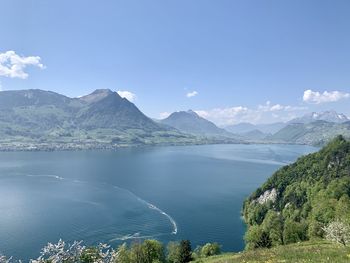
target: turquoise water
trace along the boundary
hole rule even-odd
[[[165,242],[172,240],[190,239],[193,247],[206,242],[220,242],[224,250],[240,251],[244,246],[243,237],[245,229],[240,213],[243,200],[269,177],[278,168],[295,160],[300,156],[318,150],[308,146],[284,145],[207,145],[203,146],[159,147],[124,149],[113,151],[48,152],[0,152],[0,252],[24,259],[37,257],[41,248],[48,242],[57,242],[60,237],[67,241],[84,240],[87,245],[105,242],[114,245],[144,238],[155,238]]]

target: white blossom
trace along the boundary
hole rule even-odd
[[[323,229],[325,233],[325,238],[330,241],[342,244],[345,246],[349,243],[350,243],[350,228],[349,224],[347,224],[339,220],[335,220],[337,221],[332,222],[327,226],[323,228]]]

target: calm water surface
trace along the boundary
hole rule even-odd
[[[114,245],[142,238],[155,238],[165,242],[172,240],[190,239],[193,246],[207,242],[219,242],[225,250],[239,251],[244,247],[243,237],[245,228],[240,215],[243,200],[269,177],[278,168],[295,160],[300,156],[318,150],[308,146],[284,145],[208,145],[202,146],[163,147],[124,149],[113,151],[59,152],[0,152],[0,252],[24,259],[37,257],[41,248],[48,242],[57,242],[60,237],[67,241],[84,240],[86,245],[104,242]]]

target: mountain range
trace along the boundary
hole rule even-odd
[[[242,138],[251,142],[280,143],[311,144],[309,145],[323,145],[329,141],[337,135],[342,135],[346,137],[350,137],[350,128],[349,130],[350,119],[343,114],[332,111],[316,112],[308,113],[301,117],[295,118],[285,123],[281,122],[266,124],[261,124],[241,123],[225,127],[226,130],[237,134],[242,137]]]
[[[336,113],[338,112],[331,110],[333,111],[326,111],[317,113],[317,112],[308,113],[303,116],[299,118],[295,118],[287,123],[305,123],[305,124],[317,121],[323,121],[335,123],[343,123],[349,121],[350,121],[348,117],[341,113]]]
[[[245,122],[244,122],[233,125],[225,126],[224,128],[228,131],[229,131],[236,134],[242,134],[256,130],[258,130],[263,133],[266,134],[272,134],[276,132],[286,126],[286,123],[280,122],[273,123],[269,124],[253,124]]]
[[[134,104],[118,95],[118,93],[107,89],[96,90],[88,95],[77,98],[72,98],[50,91],[33,89],[29,90],[0,91],[0,150],[75,149],[105,148],[110,149],[118,147],[141,145],[173,145],[196,144],[225,143],[293,143],[318,145],[323,144],[339,134],[350,137],[350,121],[345,115],[330,111],[319,113],[311,113],[286,123],[258,124],[243,123],[225,128],[219,128],[213,123],[201,117],[193,110],[175,112],[165,119],[158,121],[154,121],[141,112]]]
[[[33,149],[76,149],[99,148],[111,148],[135,145],[167,145],[240,142],[236,139],[216,138],[205,138],[186,133],[169,125],[156,122],[145,115],[131,102],[108,89],[99,89],[88,95],[77,98],[72,98],[50,91],[32,89],[28,90],[4,91],[0,92],[0,150]],[[230,134],[222,129],[223,134]]]

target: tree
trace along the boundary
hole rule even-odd
[[[182,240],[180,243],[180,259],[179,263],[186,263],[191,261],[192,259],[192,251],[191,244],[189,240]]]
[[[122,243],[124,244],[120,245],[115,253],[115,259],[116,263],[131,263],[131,258],[130,251],[129,251],[127,246],[126,243]]]
[[[165,256],[164,255],[164,250],[163,246],[159,241],[155,240],[145,240],[142,245],[144,260],[143,262],[147,263],[151,263],[156,261],[160,262],[164,261]]]
[[[291,220],[287,220],[285,223],[284,227],[283,236],[284,244],[296,243],[297,242],[303,241],[307,239],[307,226],[305,223],[297,222]]]
[[[283,244],[283,220],[282,216],[278,213],[272,210],[270,210],[266,215],[262,225],[265,232],[269,233],[269,237],[271,241],[272,246],[279,245]]]
[[[245,238],[246,244],[248,249],[263,248],[270,248],[272,245],[272,243],[268,233],[264,230],[262,226],[254,225],[250,227],[246,233]]]
[[[177,242],[169,242],[169,244],[167,246],[167,262],[172,263],[180,263],[181,258],[180,253],[180,244]]]
[[[207,243],[201,248],[200,252],[200,256],[205,257],[207,257],[220,254],[221,253],[221,249],[219,244],[217,243]]]
[[[133,243],[130,248],[130,258],[131,262],[138,263],[144,263],[143,259],[143,255],[142,246],[140,241],[137,241]]]
[[[324,230],[326,239],[331,241],[334,242],[339,243],[345,246],[349,243],[350,243],[350,225],[338,220],[335,221],[331,222],[328,226],[323,229]]]

